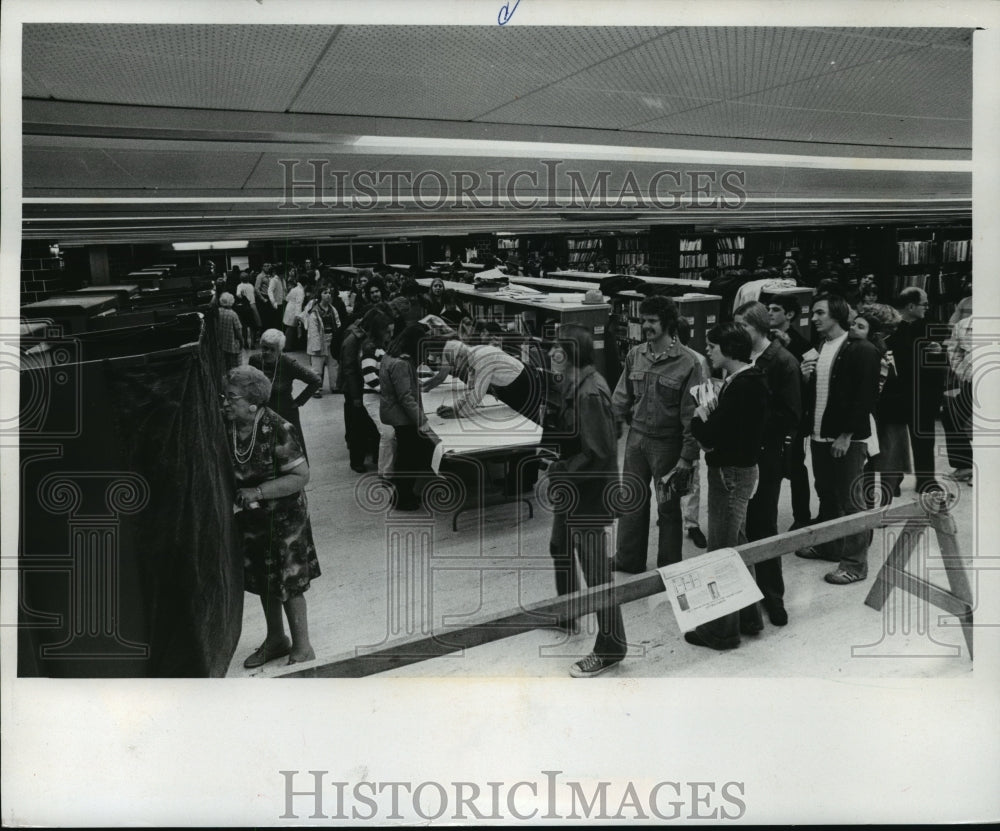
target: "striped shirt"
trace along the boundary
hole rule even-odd
[[[829,393],[830,376],[835,357],[848,338],[848,333],[844,332],[840,337],[826,341],[821,346],[815,369],[816,375],[816,398],[812,440],[822,442],[830,442],[833,440],[821,438],[821,425]]]
[[[362,378],[364,386],[364,393],[380,394],[380,384],[379,373],[381,360],[386,351],[380,348],[373,351],[366,344],[363,348],[361,363]]]

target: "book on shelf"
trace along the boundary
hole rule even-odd
[[[745,240],[743,236],[729,236],[719,237],[716,241],[716,247],[718,251],[742,251],[745,247]]]
[[[683,254],[679,256],[679,266],[683,269],[689,269],[704,268],[708,266],[708,254],[703,253],[701,254]]]
[[[896,275],[893,286],[894,290],[894,295],[898,295],[903,289],[910,287],[918,287],[927,293],[931,275],[927,273],[918,274]]]
[[[680,251],[702,251],[702,238],[681,238],[679,241],[679,247]]]
[[[903,241],[898,243],[898,265],[904,265],[923,264],[933,262],[934,244],[934,240],[923,240],[921,241]]]
[[[971,260],[972,254],[972,240],[950,240],[942,242],[942,262],[963,262]]]

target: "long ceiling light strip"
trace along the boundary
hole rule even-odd
[[[109,205],[128,204],[271,204],[285,201],[283,197],[161,197],[22,197],[22,204],[105,204]],[[833,198],[815,197],[745,197],[743,203],[768,204],[806,204],[813,203],[836,204],[846,203],[863,204],[876,203],[897,204],[915,202],[969,202],[970,197],[837,197]],[[398,196],[377,196],[376,204],[411,204],[441,202],[442,206],[459,200],[459,196],[438,197],[431,195],[418,197]],[[490,198],[491,203],[521,205],[532,198],[545,199],[526,192],[511,200],[505,197],[490,197],[483,193],[480,198]],[[621,203],[623,207],[634,206],[638,200],[622,198]],[[312,198],[303,198],[300,203],[306,207],[313,202]],[[575,208],[556,204],[550,207],[554,209]],[[694,197],[686,196],[679,201],[691,203]],[[461,199],[463,205],[472,198],[466,196]],[[369,197],[365,193],[364,198],[367,204]]]
[[[360,136],[350,143],[352,147],[371,153],[413,155],[439,155],[479,157],[508,157],[542,159],[602,160],[632,162],[709,164],[829,169],[833,170],[938,172],[972,172],[972,160],[907,159],[903,158],[866,158],[720,151],[604,145],[471,139],[376,136]]]

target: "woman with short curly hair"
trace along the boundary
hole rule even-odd
[[[312,535],[304,487],[309,482],[309,467],[293,427],[265,405],[271,395],[271,383],[265,374],[252,366],[241,366],[229,371],[222,405],[224,417],[230,422],[230,440],[227,444],[233,462],[237,488],[235,506],[244,563],[245,591],[260,595],[268,631],[264,641],[243,663],[250,670],[287,655],[289,664],[311,660],[316,657],[309,638],[305,592],[320,570]],[[290,623],[291,641],[285,636],[282,611]]]

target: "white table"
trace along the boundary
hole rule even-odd
[[[442,404],[453,408],[466,390],[466,384],[450,376],[439,386],[421,396],[428,423],[440,440],[435,446],[431,466],[436,474],[445,458],[486,461],[493,459],[505,462],[505,468],[522,454],[510,452],[515,449],[527,453],[541,442],[543,428],[488,393],[471,414],[456,418],[443,418],[435,412]],[[460,506],[453,516],[452,529],[457,531],[457,519],[462,512],[474,507],[482,508],[498,502],[485,503],[482,499],[483,494],[477,494],[478,501]],[[533,507],[527,499],[521,497],[513,501],[522,501],[528,506],[529,518],[533,516]],[[512,495],[505,491],[503,502],[509,502]]]

